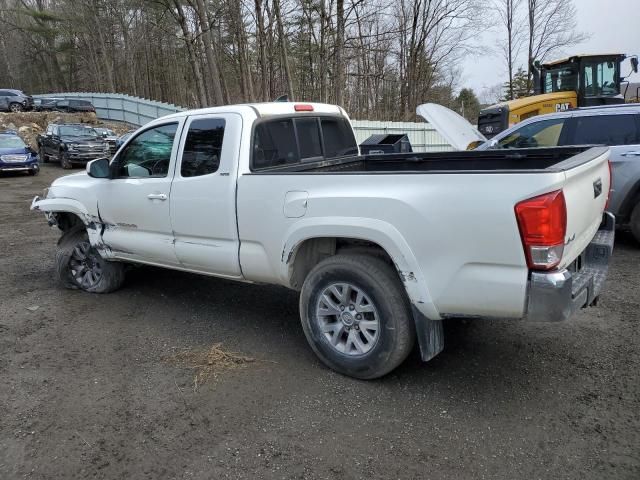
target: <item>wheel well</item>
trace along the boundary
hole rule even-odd
[[[289,265],[289,275],[291,287],[297,290],[301,289],[305,279],[311,270],[321,261],[328,257],[341,253],[354,253],[370,255],[380,258],[392,265],[395,265],[389,254],[379,245],[370,241],[352,238],[334,237],[322,237],[318,238],[307,239],[298,246],[294,250],[290,256]]]
[[[627,223],[630,219],[630,217],[636,204],[640,203],[640,181],[638,181],[633,187],[627,195],[622,203],[618,213],[616,216],[618,221],[622,223]]]
[[[61,231],[65,232],[69,231],[73,229],[84,229],[85,225],[81,218],[74,214],[69,212],[57,212],[53,214],[56,221],[58,227]]]

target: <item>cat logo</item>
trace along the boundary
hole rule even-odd
[[[571,108],[571,104],[567,102],[568,103],[559,103],[555,105],[555,108],[556,112],[565,111],[570,109]]]

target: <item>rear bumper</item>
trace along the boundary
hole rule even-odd
[[[604,284],[608,270],[609,260],[613,250],[615,231],[615,218],[610,212],[605,212],[601,226],[582,256],[582,264],[580,270],[574,271],[567,269],[550,272],[531,272],[528,284],[527,309],[526,319],[530,321],[543,321],[548,322],[567,320],[576,310],[592,305],[598,296]]]

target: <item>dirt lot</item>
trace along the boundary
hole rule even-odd
[[[57,232],[48,228],[42,215],[29,212],[30,199],[63,172],[56,164],[45,165],[39,177],[15,176],[0,179],[0,478],[181,478],[192,479],[245,478],[403,478],[640,479],[640,295],[640,250],[628,235],[619,235],[609,281],[600,304],[559,325],[501,321],[451,322],[446,325],[446,350],[432,362],[423,365],[415,354],[395,372],[379,381],[361,383],[324,369],[308,348],[299,324],[296,294],[280,288],[247,285],[150,268],[133,270],[122,290],[105,296],[62,290],[53,283],[52,262]],[[221,350],[255,358],[253,362],[230,361],[194,391],[194,376],[201,372],[189,363],[189,356],[220,343]]]

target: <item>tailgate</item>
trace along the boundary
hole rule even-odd
[[[563,187],[567,211],[567,225],[563,258],[558,268],[565,267],[575,260],[586,248],[596,233],[602,221],[602,215],[606,205],[611,181],[608,162],[609,150],[601,148],[593,148],[579,155],[591,155],[591,159],[565,171],[565,183]]]

